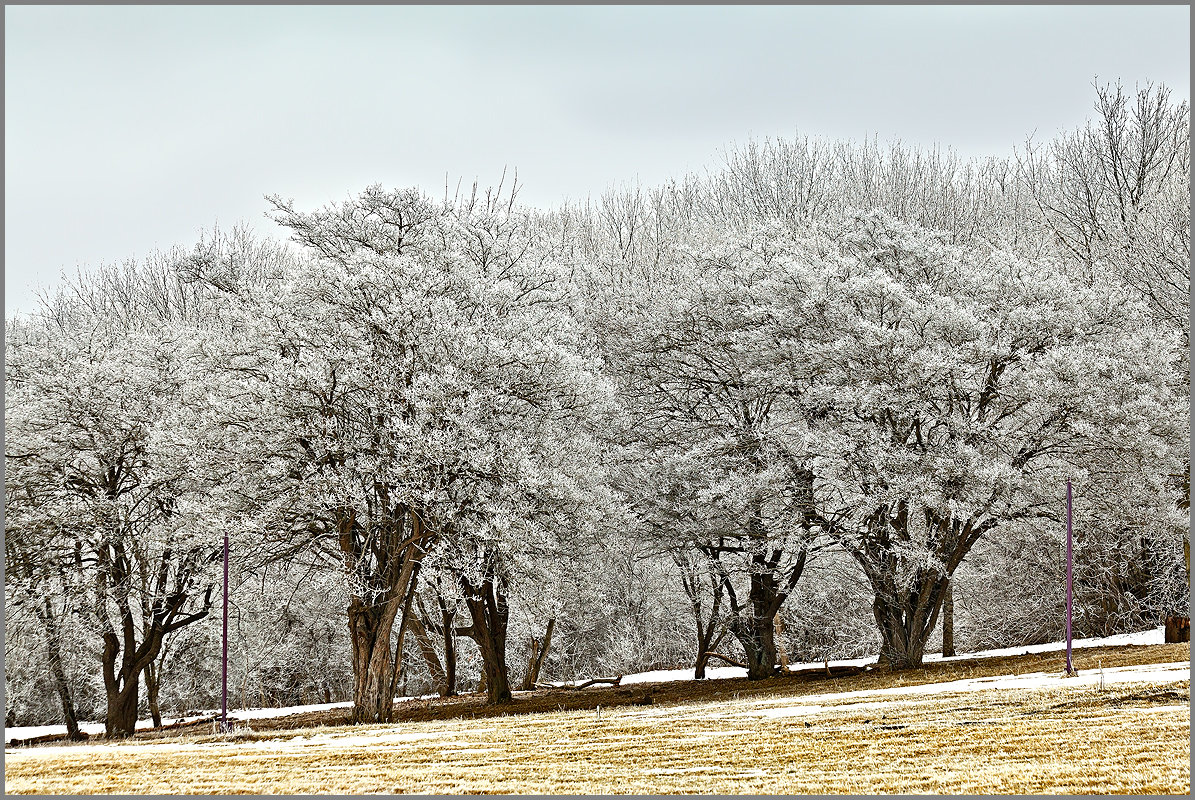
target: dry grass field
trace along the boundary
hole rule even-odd
[[[1190,682],[1081,684],[1034,688],[907,693],[887,691],[929,682],[1024,672],[1053,672],[1060,655],[1042,654],[936,665],[920,672],[874,673],[819,681],[782,678],[753,685],[734,680],[643,686],[626,695],[614,689],[533,693],[519,700],[537,707],[477,717],[465,699],[447,703],[403,704],[408,721],[386,726],[281,727],[279,719],[222,737],[201,726],[139,738],[131,742],[14,748],[6,751],[5,790],[14,793],[495,793],[546,794],[1061,793],[1190,793]],[[1094,649],[1077,658],[1078,669],[1190,660],[1188,644]],[[651,691],[651,705],[629,705],[631,698]],[[584,698],[598,700],[587,708],[563,708]]]

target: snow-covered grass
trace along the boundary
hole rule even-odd
[[[1164,642],[1164,627],[1159,627],[1143,631],[1098,638],[1072,639],[1072,648],[1160,644]],[[927,655],[923,660],[927,663],[976,658],[984,658],[1057,651],[1066,649],[1065,641],[994,649],[959,654],[944,659],[940,653]],[[623,676],[620,685],[650,682],[689,680],[693,678],[693,669],[684,669],[651,671]],[[746,669],[733,666],[707,668],[707,678],[739,678],[747,676]],[[875,656],[865,658],[829,660],[829,666],[862,666],[876,662]],[[823,665],[828,662],[790,664],[790,669],[794,671]]]
[[[725,794],[935,793],[966,794],[1188,793],[1190,788],[1189,679],[1178,664],[1106,669],[1103,689],[1094,681],[1023,675],[1021,684],[966,680],[856,692],[726,697],[718,701],[516,715],[497,719],[449,719],[391,725],[263,732],[244,736],[23,748],[7,754],[5,791],[47,793],[306,793]],[[818,685],[786,682],[790,692]]]
[[[288,707],[229,710],[228,715],[230,721],[246,721],[284,716],[299,713],[313,712],[352,707],[352,702],[318,704]],[[30,738],[54,734],[66,734],[65,724],[54,725],[5,727],[5,741],[11,741],[15,738]],[[210,719],[220,713],[217,709],[186,716],[163,716],[163,725],[191,722],[204,719]],[[82,722],[79,726],[81,731],[90,735],[104,734],[105,725],[101,722]],[[136,724],[137,730],[148,730],[154,727],[151,720],[139,720]]]
[[[1072,676],[1042,672],[994,676],[902,686],[790,696],[767,696],[736,701],[730,704],[721,701],[698,704],[702,712],[713,718],[749,717],[753,716],[774,718],[805,716],[848,709],[858,710],[883,707],[894,699],[941,696],[992,690],[1039,690],[1062,691],[1083,687],[1098,687],[1102,689],[1121,684],[1158,685],[1180,684],[1190,679],[1190,661],[1178,663],[1146,664],[1084,671]],[[634,712],[642,716],[651,716],[660,719],[676,714],[676,709],[666,707]],[[684,714],[699,710],[697,705],[684,708]]]
[[[283,707],[229,710],[229,719],[235,723],[350,707],[350,702]],[[1158,627],[1143,631],[1106,637],[1073,640],[1072,647],[1077,649],[1109,646],[1161,644],[1164,640],[1164,628]],[[940,654],[926,655],[926,663],[973,658],[985,658],[1065,650],[1065,641],[1051,643],[986,650],[943,659]],[[693,668],[680,669],[647,671],[623,676],[620,685],[693,680]],[[49,735],[65,734],[65,725],[5,727],[5,742]],[[707,679],[745,678],[746,670],[738,666],[707,667]],[[163,718],[165,724],[189,722],[214,716],[219,710],[208,710],[194,716]],[[830,666],[861,666],[875,662],[874,657],[828,661]],[[80,723],[80,729],[87,734],[102,734],[105,730],[102,722]],[[789,669],[796,670],[819,666],[826,662],[791,664]],[[153,727],[150,719],[137,722],[138,730],[147,730]],[[1090,675],[1079,675],[1082,680],[1099,680]],[[438,695],[424,695],[417,699],[432,699]],[[1029,676],[1016,676],[1021,680]],[[568,685],[567,681],[555,685]]]

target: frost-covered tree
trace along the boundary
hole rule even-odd
[[[767,677],[775,667],[774,619],[801,574],[819,529],[809,513],[814,477],[810,451],[803,444],[811,412],[806,406],[806,390],[818,383],[819,364],[788,356],[823,336],[819,309],[808,307],[779,308],[774,301],[777,272],[768,240],[775,228],[751,236],[705,237],[689,242],[688,278],[650,296],[626,298],[611,319],[608,344],[617,354],[630,421],[623,491],[636,500],[645,534],[654,533],[675,547],[700,553],[718,578],[710,603],[723,595],[729,611],[729,629],[744,650],[750,678]],[[699,643],[708,648],[711,621],[700,624]],[[692,556],[681,555],[680,564],[690,563]]]
[[[1114,287],[1088,288],[1069,280],[1048,262],[1031,262],[1000,252],[956,248],[921,230],[872,214],[835,234],[840,251],[822,261],[824,287],[818,291],[831,314],[835,338],[820,356],[837,367],[837,378],[827,392],[819,462],[821,522],[858,561],[875,592],[874,613],[882,638],[882,657],[895,666],[919,665],[951,575],[976,542],[1013,520],[1057,521],[1064,480],[1075,476],[1090,495],[1127,502],[1126,482],[1137,485],[1133,511],[1166,515],[1157,501],[1166,476],[1175,470],[1187,427],[1188,403],[1168,385],[1165,367],[1179,345],[1177,337],[1152,325],[1142,305]]]
[[[493,702],[509,701],[504,662],[504,550],[543,527],[546,506],[589,470],[580,420],[601,394],[601,384],[556,289],[552,268],[538,262],[514,205],[498,203],[497,195],[443,207],[410,192],[385,192],[375,187],[349,202],[302,215],[277,199],[278,216],[313,253],[284,286],[246,297],[244,337],[227,345],[220,357],[229,380],[230,427],[237,428],[250,462],[260,464],[256,494],[265,500],[261,518],[283,551],[317,546],[342,563],[350,592],[349,622],[354,656],[354,719],[365,722],[387,719],[397,677],[389,640],[417,578],[420,562],[435,545],[475,554],[459,563],[459,576],[476,634],[485,640]]]
[[[265,704],[352,697],[357,721],[387,720],[400,683],[452,692],[481,684],[492,703],[510,700],[512,681],[615,674],[694,661],[698,677],[712,657],[743,663],[755,679],[771,674],[782,651],[809,659],[880,652],[894,666],[919,665],[951,591],[965,648],[1047,640],[1059,634],[1062,487],[1075,483],[1077,627],[1090,635],[1137,628],[1188,608],[1182,549],[1187,505],[1189,218],[1187,107],[1156,86],[1132,94],[1100,86],[1093,124],[1010,159],[964,160],[946,150],[796,138],[735,145],[716,168],[656,187],[618,186],[585,203],[531,213],[500,189],[433,201],[418,192],[375,188],[309,213],[269,198],[293,249],[236,230],[205,235],[199,245],[82,273],[33,317],[6,324],[6,660],[13,717],[84,717],[106,703],[110,734],[128,734],[144,697],[150,714],[212,706],[220,667],[218,622],[205,617],[220,537],[231,534],[234,557],[232,677],[234,702]]]
[[[130,736],[137,716],[140,680],[170,635],[205,616],[211,605],[211,562],[220,516],[209,503],[219,503],[220,469],[208,460],[213,451],[202,393],[188,378],[193,372],[187,346],[162,329],[130,330],[83,309],[62,325],[48,318],[8,329],[6,440],[7,537],[39,539],[40,556],[52,569],[72,574],[63,589],[86,591],[87,601],[80,607],[103,641],[102,670],[107,697],[106,733],[110,736]]]

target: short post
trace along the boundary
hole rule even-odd
[[[222,689],[221,712],[221,732],[228,732],[227,709],[228,692],[227,687],[228,637],[229,569],[229,536],[225,530],[223,548],[223,624],[222,647]]]
[[[1072,658],[1072,621],[1073,617],[1072,602],[1073,593],[1072,588],[1072,485],[1070,479],[1067,479],[1067,506],[1066,523],[1067,527],[1066,550],[1066,672],[1067,676],[1075,674]]]

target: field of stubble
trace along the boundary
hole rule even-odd
[[[872,694],[837,698],[830,693],[907,685],[901,674],[860,676],[801,687],[779,683],[767,691],[723,693],[719,698],[658,698],[653,704],[402,722],[383,726],[330,726],[167,737],[129,742],[18,748],[6,751],[5,790],[14,793],[268,793],[769,794],[840,793],[1188,794],[1190,790],[1190,726],[1189,681],[966,691],[917,694]],[[1186,646],[1168,645],[1178,657],[1190,658]]]

